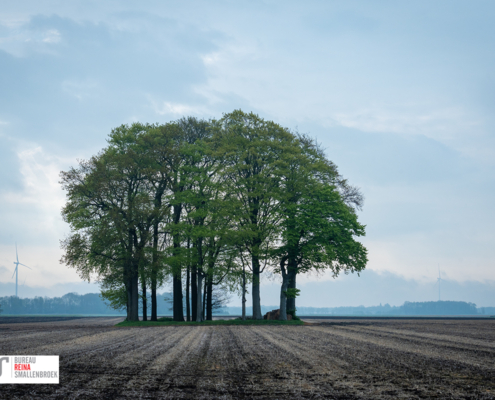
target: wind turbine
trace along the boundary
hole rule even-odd
[[[439,290],[439,301],[441,301],[441,282],[443,279],[441,277],[439,266],[438,267],[438,271],[439,275],[437,279],[438,286]]]
[[[15,274],[16,278],[16,294],[15,292],[16,298],[18,295],[18,266],[21,265],[28,268],[28,269],[32,269],[31,268],[19,262],[18,258],[17,245],[16,243],[16,261],[13,263],[17,266],[16,267],[12,276],[12,279]]]

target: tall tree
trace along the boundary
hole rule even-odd
[[[171,218],[172,207],[170,203],[166,201],[166,196],[170,189],[172,177],[172,169],[170,166],[170,161],[175,159],[176,148],[174,146],[174,138],[180,136],[180,130],[177,124],[171,123],[160,125],[156,125],[145,134],[139,137],[140,143],[145,150],[144,155],[146,162],[145,176],[149,186],[150,195],[153,199],[152,220],[151,261],[150,276],[149,278],[151,286],[151,321],[157,321],[157,288],[163,283],[165,268],[164,269],[165,259],[164,248],[167,241],[167,232],[161,230],[163,226],[170,222]]]
[[[288,130],[273,122],[264,120],[253,113],[248,114],[237,110],[229,114],[225,114],[221,120],[213,122],[216,138],[221,144],[218,149],[225,159],[225,166],[222,171],[222,178],[227,184],[227,190],[231,195],[229,199],[229,209],[237,224],[238,236],[251,257],[253,315],[253,319],[262,319],[260,297],[260,275],[263,271],[263,261],[267,256],[267,250],[270,246],[270,239],[274,232],[278,223],[277,204],[276,198],[279,185],[278,163],[284,153],[290,152],[295,140],[294,136]]]
[[[280,246],[274,252],[277,256],[279,270],[282,276],[282,284],[280,296],[280,319],[286,319],[288,304],[289,312],[294,316],[295,308],[290,307],[297,294],[295,283],[297,274],[311,270],[330,269],[335,277],[341,272],[359,272],[365,268],[367,260],[366,248],[354,238],[365,235],[364,226],[359,223],[353,206],[362,206],[362,197],[357,189],[351,187],[340,177],[334,164],[327,160],[320,148],[311,140],[301,135],[299,139],[299,149],[292,152],[284,158],[278,171],[281,172],[281,181],[278,213],[280,220]],[[290,287],[291,280],[294,285]]]
[[[213,268],[216,258],[212,261],[211,253],[216,251],[216,256],[222,247],[219,243],[223,234],[222,229],[222,218],[217,212],[221,199],[218,197],[222,195],[221,186],[217,178],[220,163],[214,156],[211,150],[208,136],[209,132],[205,130],[203,135],[189,147],[190,162],[187,169],[188,185],[183,194],[184,205],[190,228],[189,233],[193,245],[191,254],[192,264],[192,278],[196,291],[195,295],[196,305],[193,309],[193,317],[197,321],[201,321],[204,315],[201,311],[204,307],[203,281],[208,278],[208,269]]]
[[[143,174],[142,148],[136,145],[136,138],[152,127],[148,125],[134,124],[130,126],[124,125],[113,130],[109,139],[109,146],[98,155],[87,161],[81,161],[78,169],[72,168],[66,172],[61,172],[61,184],[67,192],[68,201],[62,212],[65,221],[71,225],[72,234],[61,243],[65,253],[61,261],[68,265],[77,269],[82,277],[89,280],[94,273],[99,279],[111,275],[118,270],[126,290],[127,304],[127,316],[129,320],[138,320],[138,294],[139,266],[143,261],[144,248],[148,240],[151,221],[149,214],[150,200]]]
[[[172,207],[172,220],[168,227],[173,239],[173,248],[168,262],[172,267],[173,275],[174,309],[174,320],[180,321],[184,320],[182,292],[182,267],[186,264],[188,257],[188,251],[183,246],[183,242],[190,233],[190,228],[186,216],[187,212],[186,208],[195,184],[194,172],[203,161],[199,149],[203,140],[208,136],[208,122],[190,117],[181,119],[175,123],[176,128],[169,144],[174,151],[168,159],[170,171],[168,202]],[[196,240],[192,242],[195,249],[201,252],[201,243]],[[201,218],[196,218],[195,223],[201,225]],[[202,260],[197,260],[194,271],[197,276],[197,262]]]

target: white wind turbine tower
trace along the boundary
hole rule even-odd
[[[439,266],[438,267],[438,272],[439,276],[438,276],[437,280],[439,291],[439,301],[441,301],[441,282],[443,279],[441,277]]]
[[[16,267],[12,276],[12,279],[15,274],[16,278],[16,294],[15,292],[16,298],[18,295],[18,266],[21,265],[29,269],[32,269],[29,267],[19,262],[18,258],[17,245],[16,243],[16,261],[13,263],[17,266]]]

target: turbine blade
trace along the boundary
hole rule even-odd
[[[21,263],[18,264],[26,267],[29,269],[32,269],[26,265],[25,265]]]
[[[18,255],[17,246],[17,242],[16,245],[16,257],[18,263]]]
[[[13,278],[16,273],[17,269],[17,267],[16,267],[13,274],[11,280]]]

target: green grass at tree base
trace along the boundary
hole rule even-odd
[[[172,326],[193,325],[199,326],[232,325],[304,325],[304,321],[290,321],[268,320],[241,320],[237,319],[225,320],[218,320],[198,322],[192,321],[179,322],[168,320],[156,321],[124,321],[115,325],[118,327],[132,327],[155,326]]]

